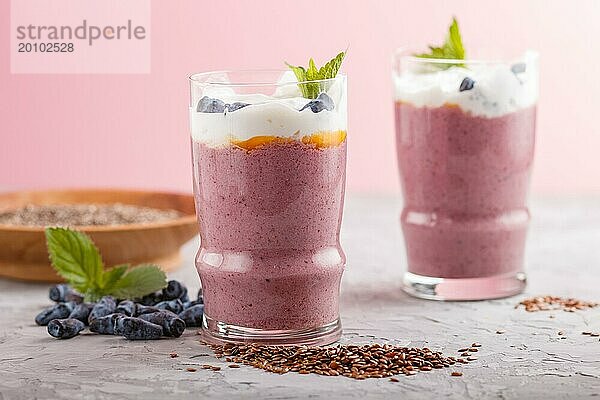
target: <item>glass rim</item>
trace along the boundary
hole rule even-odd
[[[535,60],[539,59],[539,51],[528,49],[521,51],[520,55],[503,58],[490,58],[444,59],[425,57],[419,57],[414,55],[408,47],[400,47],[395,49],[393,56],[393,60],[401,60],[415,63],[438,64],[497,64],[510,62],[520,60],[522,59]]]
[[[292,70],[278,69],[243,69],[239,70],[218,70],[195,73],[188,76],[189,83],[204,86],[227,87],[279,87],[291,85],[296,85],[304,83],[322,83],[333,82],[346,77],[346,73],[338,73],[336,77],[332,78],[308,81],[304,82],[282,82],[284,83],[270,81],[264,82],[220,82],[210,82],[199,79],[209,77],[212,75],[232,73],[278,73],[282,74]]]

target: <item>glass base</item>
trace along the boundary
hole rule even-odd
[[[526,285],[526,275],[522,272],[478,278],[465,278],[461,279],[451,278],[439,278],[419,275],[408,272],[405,272],[403,280],[403,289],[406,293],[419,298],[444,301],[445,300],[463,301],[492,299],[508,297],[521,293],[524,289]]]
[[[212,344],[224,344],[229,343],[242,344],[283,345],[327,345],[333,343],[338,340],[341,336],[342,331],[341,322],[339,318],[332,322],[322,326],[313,328],[284,330],[267,330],[238,326],[218,321],[204,315],[201,335],[205,342]]]

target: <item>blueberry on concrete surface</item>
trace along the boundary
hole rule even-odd
[[[49,299],[56,302],[64,302],[64,298],[66,291],[70,289],[69,285],[65,284],[58,284],[54,286],[52,286],[49,290]]]
[[[179,317],[184,321],[187,327],[198,327],[202,325],[204,306],[203,304],[197,304],[179,313]]]
[[[43,326],[47,325],[51,320],[56,319],[63,319],[68,317],[74,308],[74,303],[58,303],[53,306],[46,308],[35,317],[36,324]]]
[[[183,303],[178,299],[174,299],[176,300],[164,301],[159,303],[154,306],[157,308],[171,311],[177,314],[183,311]]]
[[[316,99],[312,100],[302,107],[299,111],[302,111],[307,108],[310,108],[313,113],[318,113],[324,110],[330,111],[334,109],[334,103],[332,99],[325,93],[320,93]]]
[[[93,332],[106,335],[110,335],[115,334],[115,326],[118,319],[126,317],[125,315],[117,313],[113,313],[108,315],[96,318],[91,321],[89,325],[90,331]]]
[[[462,81],[460,85],[459,90],[461,92],[473,89],[475,82],[475,81],[468,77],[465,77]]]
[[[133,301],[129,300],[122,300],[117,306],[115,312],[123,314],[127,316],[135,316],[136,312],[136,305]]]
[[[142,297],[142,298],[137,301],[139,303],[146,306],[152,306],[162,301],[163,301],[162,295],[162,291],[159,292],[151,293]]]
[[[179,315],[167,310],[163,310],[158,312],[147,314],[140,315],[139,318],[157,325],[162,326],[164,335],[166,336],[179,337],[182,335],[186,327],[186,325],[184,321],[177,316]]]
[[[187,288],[182,284],[178,281],[174,280],[170,280],[167,285],[162,291],[162,296],[163,300],[172,300],[180,298],[186,294],[187,294]]]
[[[196,305],[200,304],[204,304],[203,303],[201,298],[200,301],[196,300],[190,301],[183,303],[183,306],[184,310]]]
[[[91,311],[89,315],[88,320],[90,323],[94,319],[108,315],[114,313],[116,309],[116,304],[115,299],[111,296],[103,296],[96,304]]]
[[[121,316],[121,318],[117,318],[114,320],[113,329],[113,334],[116,335],[122,335],[122,333],[124,330],[123,323],[122,325],[122,320],[125,318],[137,318],[135,317],[131,317]]]
[[[67,302],[72,301],[78,303],[83,302],[83,296],[82,296],[71,288],[68,284],[57,284],[49,289],[49,296],[50,300],[57,302]]]
[[[87,325],[88,321],[89,315],[95,304],[96,303],[78,303],[73,309],[69,315],[69,318],[77,319]]]
[[[179,298],[179,300],[183,303],[191,301],[189,299],[187,288],[184,288],[184,292]]]
[[[138,316],[143,314],[152,313],[159,311],[161,310],[155,306],[147,306],[137,303],[136,304],[136,312],[134,316]]]
[[[52,336],[56,338],[63,339],[68,339],[73,337],[79,334],[85,327],[84,323],[77,319],[71,318],[65,319],[54,319],[49,322],[47,326],[48,333]]]
[[[209,96],[204,96],[198,102],[196,111],[204,113],[221,113],[225,112],[226,104],[222,100],[208,97]]]
[[[118,319],[115,324],[115,334],[121,335],[130,340],[150,340],[159,339],[163,334],[163,328],[159,325],[157,325],[139,318],[131,317],[124,317]]]
[[[203,291],[201,287],[198,291],[197,298],[197,299],[192,301],[184,302],[184,310],[196,305],[200,304],[204,304],[203,299]]]

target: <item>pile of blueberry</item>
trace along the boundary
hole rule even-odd
[[[200,289],[196,300],[190,301],[186,286],[172,279],[162,291],[147,295],[140,299],[130,300],[126,299],[118,301],[111,296],[105,296],[96,303],[90,303],[84,302],[83,296],[74,291],[69,285],[61,284],[52,287],[49,292],[49,298],[56,304],[44,310],[36,316],[35,321],[38,325],[47,326],[48,333],[55,338],[64,339],[72,338],[77,335],[88,326],[90,331],[100,334],[115,335],[122,336],[130,340],[143,340],[158,339],[163,336],[172,337],[178,337],[182,335],[186,327],[196,327],[201,326],[204,308],[202,289]]]
[[[219,99],[204,96],[199,101],[196,108],[196,112],[207,113],[224,113],[236,111],[249,105],[248,103],[235,102],[230,104],[226,103]],[[303,106],[299,111],[302,111],[307,108],[310,108],[313,113],[318,113],[324,110],[330,111],[334,109],[334,102],[327,94],[323,92],[317,98],[310,101]]]

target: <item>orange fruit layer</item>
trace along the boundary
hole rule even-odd
[[[319,149],[337,146],[344,142],[346,138],[346,131],[336,131],[320,132],[305,136],[304,136],[299,140],[304,144],[311,145]],[[251,150],[269,144],[290,144],[297,140],[293,138],[286,138],[275,136],[254,136],[249,139],[241,141],[233,141],[232,144],[246,150]]]
[[[459,104],[453,103],[449,103],[447,102],[441,105],[443,106],[440,107],[453,108],[460,108]],[[396,100],[396,104],[399,105],[404,105],[411,106],[416,108],[412,103],[400,100]],[[436,107],[429,107],[425,106],[428,108],[438,108]],[[417,108],[422,108],[423,107],[419,107]]]
[[[292,143],[294,140],[290,138],[285,138],[274,136],[254,136],[249,139],[241,141],[232,141],[232,144],[243,149],[247,150],[251,150],[263,146],[267,144],[285,144]]]

